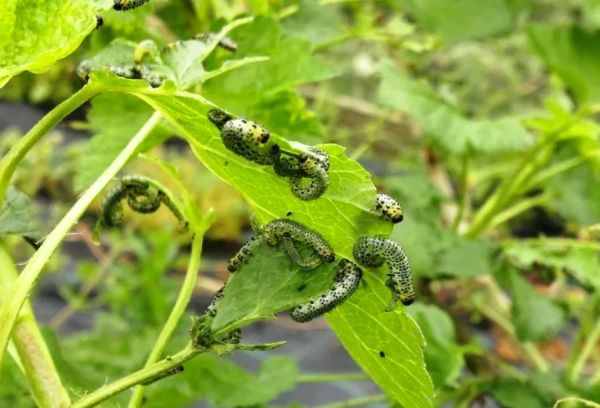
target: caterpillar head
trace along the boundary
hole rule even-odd
[[[221,129],[224,125],[224,124],[232,119],[232,117],[223,111],[218,109],[212,109],[208,111],[207,116],[210,121],[219,129]]]

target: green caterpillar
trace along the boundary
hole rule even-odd
[[[346,300],[358,289],[360,281],[362,277],[362,271],[358,266],[347,259],[343,259],[338,263],[333,285],[328,291],[317,297],[307,302],[292,309],[290,315],[293,320],[299,322],[307,322],[332,310],[341,304]]]
[[[275,246],[282,243],[287,254],[294,263],[302,268],[308,269],[312,269],[324,262],[333,262],[335,258],[333,250],[328,243],[321,235],[314,231],[308,229],[297,222],[285,219],[279,219],[272,221],[260,229],[259,233],[253,237],[245,244],[242,247],[235,256],[230,259],[228,263],[228,270],[233,273],[238,270],[252,256],[255,249],[264,242],[271,246]],[[296,247],[296,243],[307,245],[313,249],[317,255],[318,259],[306,262],[301,257]]]
[[[357,262],[362,265],[368,267],[379,267],[386,261],[390,270],[386,284],[392,290],[393,296],[392,301],[386,310],[392,310],[398,298],[406,307],[414,302],[414,291],[410,266],[408,259],[403,249],[395,242],[382,236],[374,236],[372,237],[361,237],[354,246],[353,251],[353,255]]]
[[[211,109],[207,115],[209,119],[220,131],[223,142],[226,148],[238,155],[243,157],[248,160],[261,165],[270,165],[274,163],[273,148],[273,144],[269,143],[270,135],[268,131],[263,127],[252,121],[244,119],[234,119],[224,112],[217,109]]]
[[[123,176],[119,184],[109,191],[103,200],[101,206],[101,213],[100,220],[103,225],[110,228],[115,227],[122,224],[123,218],[123,208],[122,201],[126,198],[128,204],[132,210],[145,214],[155,212],[159,208],[161,204],[165,204],[179,221],[180,225],[180,230],[186,230],[188,226],[188,222],[178,208],[173,204],[168,195],[152,186],[150,179],[140,176]]]
[[[135,64],[141,64],[147,55],[152,55],[158,53],[158,46],[152,39],[147,39],[140,42],[136,47],[134,51],[134,57],[133,57]]]
[[[139,7],[140,6],[148,2],[150,0],[114,0],[113,10],[119,10],[124,11]]]
[[[403,210],[398,201],[391,197],[385,194],[377,194],[376,203],[375,209],[380,213],[381,217],[390,221],[395,224],[400,222],[404,219]]]

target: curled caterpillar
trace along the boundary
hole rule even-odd
[[[395,224],[401,222],[404,218],[403,214],[403,210],[398,201],[391,197],[385,194],[377,194],[376,203],[375,209],[381,214],[381,217],[390,221]]]
[[[140,6],[148,2],[150,0],[114,0],[113,10],[120,10],[124,11],[139,7]]]
[[[103,200],[101,206],[101,215],[100,220],[103,225],[110,228],[122,224],[123,218],[123,208],[122,201],[126,198],[128,204],[132,210],[141,213],[149,213],[156,212],[162,203],[166,205],[179,221],[181,230],[187,229],[188,224],[183,215],[171,201],[168,195],[153,186],[151,180],[144,177],[138,176],[123,176],[119,184],[109,191]]]
[[[156,54],[158,51],[158,46],[152,39],[147,39],[140,42],[136,47],[134,51],[134,60],[135,64],[141,64],[146,56]]]
[[[272,152],[273,159],[274,163],[273,167],[276,174],[282,176],[290,178],[292,192],[299,198],[306,201],[318,198],[325,193],[329,184],[328,169],[329,171],[329,158],[326,153],[318,149],[309,147],[309,154],[296,154],[278,150]],[[310,178],[308,185],[304,180],[304,178]]]
[[[408,259],[402,247],[395,242],[382,236],[375,236],[373,237],[361,237],[354,246],[353,251],[353,255],[357,262],[362,265],[368,267],[379,267],[386,261],[390,270],[386,284],[391,290],[393,294],[392,301],[386,310],[392,310],[398,298],[406,307],[414,302],[414,291],[410,266]]]
[[[212,108],[208,113],[208,118],[219,128],[224,145],[231,151],[249,160],[262,165],[269,165],[274,163],[274,158],[272,153],[273,143],[269,143],[270,134],[265,128],[252,121],[244,119],[235,119],[223,112]]]
[[[232,52],[236,52],[238,48],[237,44],[231,39],[227,37],[223,37],[217,44],[217,45],[226,50]],[[207,42],[213,40],[217,34],[208,32],[206,33],[202,33],[195,36],[195,40],[196,39],[203,42]]]
[[[281,219],[272,221],[260,229],[259,233],[253,237],[245,244],[242,247],[235,256],[230,259],[228,263],[228,271],[234,272],[240,269],[241,265],[248,261],[257,247],[264,242],[271,246],[275,246],[282,242],[285,251],[292,261],[301,268],[309,269],[313,269],[324,262],[333,262],[335,258],[334,251],[328,243],[321,235],[314,231],[308,229],[297,222],[285,219]],[[318,259],[310,261],[304,261],[300,255],[295,243],[307,245],[313,249],[317,255]]]
[[[347,259],[342,259],[337,266],[336,274],[334,278],[333,286],[328,291],[309,301],[292,309],[290,315],[292,319],[298,322],[307,322],[332,310],[341,304],[353,294],[358,289],[360,281],[362,277],[362,271],[358,266]]]

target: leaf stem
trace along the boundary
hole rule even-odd
[[[584,366],[597,344],[600,337],[600,317],[595,322],[592,330],[588,336],[581,350],[577,355],[576,359],[568,373],[570,379],[573,383],[577,383],[583,370]]]
[[[14,325],[23,303],[39,277],[45,265],[73,225],[79,219],[95,198],[134,154],[153,129],[160,122],[161,115],[156,111],[135,135],[109,166],[104,171],[92,185],[88,188],[47,237],[39,249],[35,252],[10,290],[11,298],[4,302],[0,309],[0,362],[2,361]]]
[[[0,205],[4,200],[5,194],[9,184],[18,164],[32,147],[51,129],[57,125],[64,118],[88,100],[100,92],[101,88],[92,83],[88,83],[70,97],[55,107],[49,112],[16,143],[10,150],[0,161]]]
[[[81,398],[72,405],[71,408],[84,408],[91,407],[138,384],[160,377],[171,370],[180,366],[180,365],[206,350],[202,349],[196,348],[190,343],[182,350],[176,354],[126,376],[112,383],[106,385]]]
[[[38,325],[29,302],[25,302],[11,337],[23,370],[26,377],[37,406],[44,408],[49,407],[68,407],[71,403],[68,392],[64,387]],[[0,299],[4,299],[8,293],[8,289],[17,278],[18,274],[11,257],[4,246],[0,242]]]
[[[537,196],[525,199],[518,203],[500,212],[489,221],[488,227],[491,228],[495,227],[526,211],[543,203],[547,201],[550,195],[546,194],[542,194]]]
[[[451,227],[452,231],[456,232],[459,228],[464,215],[468,200],[468,180],[470,168],[470,161],[469,156],[465,155],[462,160],[462,161],[459,190],[457,199],[458,203],[458,209]]]
[[[383,394],[378,395],[370,396],[356,398],[338,402],[334,403],[326,404],[315,407],[316,408],[344,408],[360,406],[365,405],[376,402],[379,402],[387,400],[387,396]]]
[[[158,361],[174,331],[177,325],[184,313],[192,295],[195,287],[200,263],[204,233],[211,223],[212,217],[208,216],[205,220],[194,232],[189,262],[184,281],[177,299],[169,316],[162,329],[154,346],[147,359],[144,367],[146,368]],[[128,406],[132,408],[141,406],[143,400],[144,390],[143,386],[137,386],[129,402]]]
[[[369,376],[363,373],[336,373],[332,374],[305,374],[299,376],[298,381],[307,383],[312,382],[326,382],[349,381],[366,381],[371,380]]]

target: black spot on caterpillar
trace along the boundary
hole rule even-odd
[[[149,385],[155,382],[170,376],[180,373],[184,371],[184,366],[180,365],[173,368],[167,370],[155,376],[148,379],[141,383],[143,385]]]
[[[390,221],[395,224],[401,222],[404,218],[403,214],[403,210],[398,201],[391,197],[385,194],[377,194],[376,203],[375,209],[380,213],[381,217]]]
[[[385,358],[386,356],[385,352],[383,351],[379,351],[379,355],[381,358]]]
[[[290,212],[289,210],[286,214],[287,217],[290,217],[292,214],[291,210]]]
[[[283,242],[284,249],[293,262],[299,266],[308,269],[312,269],[324,262],[333,262],[336,256],[328,243],[321,235],[314,231],[308,229],[295,221],[284,219],[279,219],[272,221],[261,228],[257,228],[257,235],[253,236],[247,243],[243,245],[236,255],[229,260],[228,265],[228,269],[231,273],[237,271],[252,255],[254,250],[265,241],[268,245],[275,246]],[[305,244],[313,249],[317,255],[318,259],[306,262],[301,258],[294,243]]]
[[[113,10],[120,10],[124,11],[139,7],[140,6],[148,2],[150,0],[114,0]]]
[[[265,128],[252,121],[244,119],[234,119],[226,113],[213,108],[207,114],[209,119],[213,123],[220,129],[221,137],[226,148],[238,155],[248,160],[261,165],[269,165],[274,163],[273,148],[273,143],[269,143],[270,134]]]
[[[393,296],[392,300],[386,310],[392,310],[398,298],[406,306],[410,305],[414,300],[414,291],[410,266],[408,259],[403,249],[396,242],[381,236],[376,236],[372,237],[361,237],[354,246],[353,251],[354,257],[359,264],[368,267],[379,267],[386,261],[390,270],[386,284],[392,290]]]
[[[134,51],[134,60],[135,64],[141,64],[146,56],[156,54],[158,51],[158,46],[152,39],[147,39],[140,42],[136,47]]]
[[[96,25],[95,29],[98,29],[103,25],[104,21],[101,15],[96,15]]]
[[[296,290],[297,292],[301,292],[307,287],[306,283],[303,283],[299,285]]]
[[[357,265],[346,259],[342,259],[338,265],[333,285],[328,291],[304,304],[298,306],[292,309],[290,313],[291,318],[298,322],[307,322],[323,314],[332,310],[336,307],[341,304],[353,294],[359,286],[360,281],[362,277],[362,271]]]
[[[236,52],[238,47],[236,43],[231,39],[227,37],[224,37],[216,44],[226,50],[232,52]],[[195,40],[196,39],[205,43],[214,39],[217,34],[208,32],[206,33],[202,33],[195,36]]]

